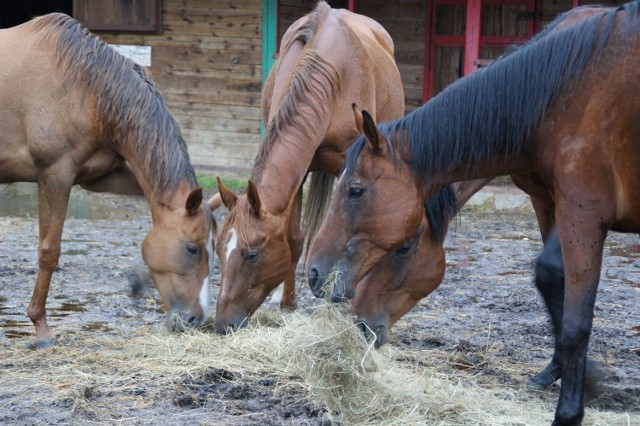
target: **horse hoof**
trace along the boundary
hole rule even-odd
[[[530,378],[525,385],[525,389],[532,391],[544,391],[548,389],[555,383],[556,379],[550,374],[545,369],[536,375]]]
[[[586,363],[585,384],[585,390],[590,393],[597,394],[598,387],[600,382],[610,376],[611,374],[607,368],[603,363],[591,359],[587,359]]]
[[[38,339],[36,338],[35,340],[27,345],[29,349],[39,350],[40,349],[45,349],[52,346],[56,343],[56,339],[55,338],[45,339]]]

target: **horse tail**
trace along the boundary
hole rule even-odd
[[[306,259],[310,245],[318,231],[326,213],[332,193],[335,177],[333,174],[321,172],[312,172],[307,199],[304,209],[303,223],[304,245],[304,264],[306,264]]]

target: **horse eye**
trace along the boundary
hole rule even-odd
[[[355,187],[350,187],[349,190],[349,198],[354,199],[360,198],[363,194],[364,193],[364,189],[363,188]]]
[[[195,256],[198,255],[199,251],[199,249],[197,245],[193,243],[187,243],[186,245],[186,249],[189,255]]]
[[[409,252],[412,246],[412,244],[410,241],[406,241],[396,250],[395,255],[398,256],[406,256]]]
[[[252,251],[248,251],[243,255],[245,262],[250,263],[251,263],[255,262],[258,258],[258,252],[253,250]]]

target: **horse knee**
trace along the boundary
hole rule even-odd
[[[536,279],[535,281],[537,289],[544,295],[558,294],[563,292],[564,284],[564,271],[562,259],[562,254],[559,240],[556,233],[552,233],[549,237],[542,252],[537,258],[535,267]]]
[[[574,353],[575,350],[582,351],[586,354],[586,349],[591,331],[591,321],[587,320],[575,322],[569,321],[563,321],[562,334],[562,344],[564,353]]]
[[[60,252],[60,248],[51,246],[49,245],[43,244],[39,247],[38,254],[38,260],[39,268],[43,270],[49,271],[53,271],[58,264]]]

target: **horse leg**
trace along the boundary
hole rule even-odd
[[[284,283],[283,293],[280,305],[280,308],[286,310],[295,310],[297,306],[296,302],[295,281],[297,264],[301,256],[304,242],[304,238],[300,228],[300,221],[302,205],[302,186],[296,195],[291,207],[290,216],[288,227],[288,243],[290,248],[291,258],[291,265]]]
[[[537,390],[545,390],[559,379],[562,371],[561,365],[562,355],[561,339],[564,292],[564,271],[562,261],[562,253],[559,239],[556,232],[552,232],[547,238],[543,251],[536,260],[535,275],[535,284],[544,301],[551,319],[554,337],[554,353],[551,361],[548,366],[529,380],[526,388]]]
[[[54,340],[46,319],[46,301],[53,272],[58,264],[62,233],[71,187],[71,183],[66,184],[57,180],[40,177],[38,184],[39,214],[39,222],[38,273],[32,296],[27,313],[35,327],[36,333],[36,347],[45,347],[51,345]]]
[[[592,326],[593,312],[601,268],[603,247],[607,230],[601,226],[603,222],[590,220],[590,217],[579,217],[575,210],[569,209],[558,216],[558,231],[561,242],[565,269],[565,287],[561,342],[562,360],[561,386],[560,395],[553,425],[579,425],[584,415],[583,400],[584,396],[587,349]],[[594,214],[599,219],[605,215]]]

